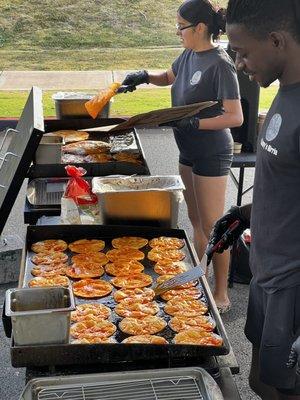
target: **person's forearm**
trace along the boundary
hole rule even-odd
[[[233,113],[225,113],[221,115],[216,117],[200,119],[199,124],[199,128],[203,130],[219,130],[241,126],[243,122],[241,115]]]
[[[250,221],[251,215],[252,203],[251,203],[240,207],[240,212],[243,216],[243,217],[249,221]]]
[[[153,74],[149,73],[149,83],[150,83],[157,86],[167,86],[171,84],[172,82],[169,81],[169,78],[166,70],[162,73],[158,74]]]

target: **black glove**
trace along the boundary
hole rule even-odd
[[[176,128],[182,130],[188,130],[192,128],[197,129],[199,129],[199,124],[200,118],[196,117],[189,117],[187,118],[186,118],[174,121],[167,122],[159,125],[160,126],[168,126],[174,128]]]
[[[149,84],[149,75],[147,71],[145,70],[140,70],[142,71],[138,71],[130,73],[127,75],[122,83],[122,85],[124,85],[134,87],[145,83]]]
[[[244,230],[250,227],[250,221],[243,215],[241,211],[241,207],[236,206],[232,206],[228,212],[221,218],[216,222],[212,230],[207,248],[208,253],[216,243],[218,243],[224,234],[228,229],[233,222],[237,220],[239,221],[239,225],[230,233],[222,239],[224,240],[221,247],[216,252],[221,253],[234,243],[238,238]]]
[[[300,374],[300,337],[298,337],[296,341],[292,345],[287,364],[287,368],[293,369],[296,365],[297,366],[296,371],[296,373]]]

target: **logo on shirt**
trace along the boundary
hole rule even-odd
[[[266,132],[265,137],[267,141],[271,141],[275,139],[277,136],[279,132],[282,122],[282,118],[280,114],[274,114],[270,121],[270,122],[266,130]]]
[[[269,153],[276,156],[278,155],[278,149],[270,144],[266,143],[272,141],[277,137],[277,136],[280,130],[282,122],[282,118],[280,114],[274,114],[270,121],[265,133],[265,141],[262,137],[261,142],[261,147]]]
[[[196,71],[193,75],[190,81],[191,86],[192,85],[195,85],[199,83],[200,79],[201,79],[202,73],[201,71]]]

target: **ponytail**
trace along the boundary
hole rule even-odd
[[[223,7],[217,10],[212,4],[210,0],[185,0],[181,5],[178,10],[178,14],[183,18],[189,22],[195,25],[201,22],[205,24],[208,28],[209,35],[212,35],[213,40],[218,39],[221,33],[225,32],[225,27],[226,23],[225,18],[226,11]]]
[[[212,38],[214,41],[218,39],[221,34],[226,32],[226,9],[222,8],[220,8],[214,13],[213,18],[213,20],[211,28],[209,25],[209,33],[212,34]]]

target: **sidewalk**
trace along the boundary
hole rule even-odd
[[[101,88],[106,88],[111,82],[122,82],[124,78],[129,71],[100,71],[94,70],[96,71],[4,71],[0,73],[0,91],[21,91],[30,90],[32,86],[37,86],[44,90],[97,90]],[[147,87],[145,88],[155,87],[152,85],[141,85],[141,87]],[[151,70],[151,72],[159,72],[159,70]]]
[[[119,70],[121,71],[104,71],[97,70],[93,71],[3,71],[0,75],[0,91],[21,91],[30,90],[32,86],[37,86],[44,90],[60,90],[64,91],[81,90],[97,90],[101,88],[106,88],[111,82],[122,82],[124,78],[129,71]],[[152,88],[157,86],[144,84],[139,87],[143,88]],[[163,71],[161,70],[148,70],[153,73]],[[276,80],[272,85],[278,86],[278,82]]]

